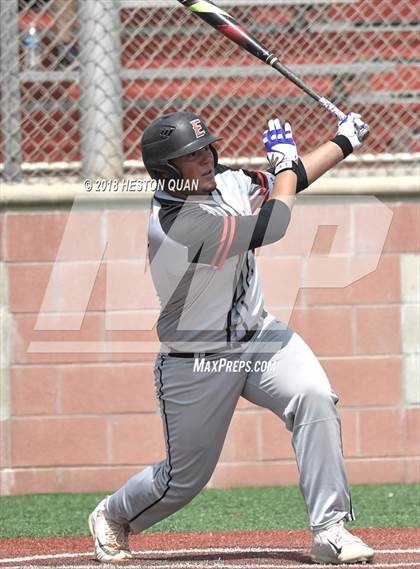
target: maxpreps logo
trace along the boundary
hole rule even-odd
[[[195,119],[189,122],[191,124],[195,134],[196,138],[199,138],[206,135],[206,133],[200,119]]]

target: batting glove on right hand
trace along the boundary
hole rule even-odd
[[[263,134],[263,140],[267,153],[267,159],[270,165],[274,170],[275,176],[282,171],[289,169],[296,171],[298,159],[297,148],[292,136],[292,130],[290,125],[287,121],[283,126],[279,118],[268,120],[268,129]]]
[[[367,137],[369,132],[369,128],[368,124],[363,121],[360,114],[355,113],[351,112],[343,119],[339,121],[337,133],[335,134],[345,136],[350,142],[354,150],[361,146],[363,140]]]

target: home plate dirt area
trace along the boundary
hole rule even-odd
[[[270,569],[294,569],[309,567],[333,567],[329,565],[314,565],[307,554],[310,543],[310,533],[306,531],[254,531],[248,532],[170,534],[156,534],[130,537],[130,545],[137,558],[118,565],[127,569]],[[109,565],[102,565],[95,561],[92,550],[92,542],[90,538],[40,538],[0,539],[0,569],[22,567],[30,567],[91,569]],[[375,561],[368,566],[380,568],[420,568],[420,529],[362,529],[353,531],[376,550]],[[361,563],[351,567],[368,567]],[[347,565],[338,565],[334,567],[350,567]]]

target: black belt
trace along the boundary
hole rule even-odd
[[[169,356],[179,358],[202,358],[207,357],[227,355],[230,352],[226,352],[226,347],[223,351],[215,352],[182,352],[172,351],[168,353]],[[244,343],[250,341],[258,331],[257,329],[253,329],[248,332],[239,342]]]
[[[172,351],[168,353],[169,356],[177,358],[204,358],[223,355],[223,352],[190,352],[180,352]]]

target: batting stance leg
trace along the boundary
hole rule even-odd
[[[311,529],[316,531],[324,528],[344,518],[352,519],[353,515],[342,451],[340,422],[335,406],[338,398],[332,391],[328,380],[316,357],[299,335],[295,333],[284,347],[275,353],[269,353],[269,345],[281,337],[285,333],[276,329],[263,332],[259,339],[260,348],[252,347],[254,360],[268,359],[271,365],[267,371],[249,373],[242,395],[251,402],[271,410],[283,420],[287,428],[292,434],[292,440],[300,475],[300,486],[308,511]]]
[[[135,533],[142,531],[175,512],[191,500],[205,486],[212,474],[218,460],[234,410],[243,388],[245,377],[244,373],[215,373],[211,371],[194,371],[194,358],[178,358],[162,355],[158,357],[155,369],[156,389],[160,401],[167,455],[166,459],[158,464],[146,468],[128,481],[125,485],[108,499],[107,507],[110,517],[115,521],[123,524],[129,522],[131,531]],[[139,433],[140,437],[147,437],[147,433]]]

